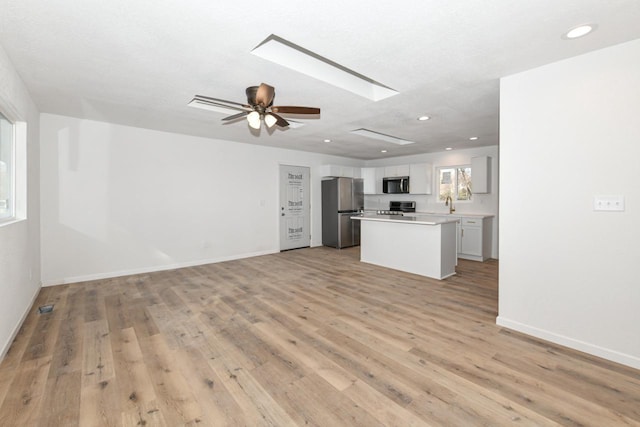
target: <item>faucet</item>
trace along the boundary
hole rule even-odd
[[[445,206],[449,206],[449,214],[450,214],[456,211],[455,210],[453,203],[453,200],[450,195],[447,195],[446,199],[445,200]]]

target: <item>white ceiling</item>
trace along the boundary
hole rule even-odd
[[[166,131],[364,159],[370,159],[498,144],[500,77],[640,37],[640,0],[409,0],[393,2],[386,0],[348,1],[327,0],[311,2],[243,0],[239,2],[143,0],[0,0],[0,42],[24,81],[40,111]],[[223,125],[224,114],[186,107],[195,93],[245,103],[244,88],[265,82],[276,88],[275,104],[320,107],[321,119],[307,120],[302,128],[252,133],[245,120]],[[375,102],[250,54],[251,50],[272,33],[398,91],[398,95]],[[417,142],[400,146],[348,133],[359,127]],[[597,23],[598,30],[582,39],[564,40],[560,36],[571,27],[587,22]],[[425,113],[433,118],[422,123],[415,119]]]

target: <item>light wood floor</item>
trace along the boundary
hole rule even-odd
[[[360,263],[358,249],[312,248],[217,264],[43,289],[35,305],[56,304],[51,314],[30,314],[0,368],[0,426],[263,426],[361,426],[584,425],[599,426],[640,425],[640,372],[497,327],[497,261],[481,263],[461,260],[456,276],[441,282]]]

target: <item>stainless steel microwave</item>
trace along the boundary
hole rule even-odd
[[[409,193],[409,176],[403,176],[401,177],[387,177],[383,178],[383,193],[394,194]]]

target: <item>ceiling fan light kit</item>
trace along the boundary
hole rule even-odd
[[[276,124],[277,120],[272,114],[268,114],[268,112],[264,117],[264,121],[268,128],[270,128],[274,126]]]
[[[254,129],[259,129],[260,127],[260,115],[258,112],[254,111],[247,115],[247,119],[250,126]]]

